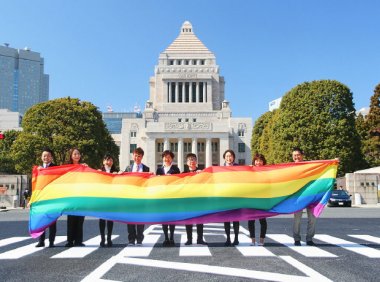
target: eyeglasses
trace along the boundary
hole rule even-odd
[[[196,161],[197,159],[193,157],[191,157],[186,160],[188,161]]]

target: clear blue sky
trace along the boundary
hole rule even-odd
[[[315,1],[293,0],[264,0],[260,1],[234,0],[194,0],[190,1],[160,0],[106,0],[102,1],[66,0],[0,0],[0,43],[9,43],[11,47],[21,49],[27,46],[45,57],[45,72],[50,75],[50,98],[70,96],[93,102],[103,112],[109,104],[116,111],[131,111],[136,103],[143,107],[149,96],[149,78],[154,75],[154,67],[157,63],[159,54],[166,49],[179,34],[182,23],[187,20],[192,23],[195,34],[216,56],[217,63],[226,82],[225,96],[230,102],[234,117],[252,117],[254,121],[268,110],[268,104],[302,82],[323,79],[335,79],[347,85],[353,93],[356,110],[367,107],[376,85],[380,83],[380,0],[323,0]]]

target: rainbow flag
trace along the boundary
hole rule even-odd
[[[330,196],[336,176],[338,160],[323,160],[317,161],[261,166],[262,167],[240,166],[226,167],[220,166],[207,168],[199,173],[186,173],[173,175],[157,176],[146,173],[135,173],[111,174],[95,170],[83,165],[67,165],[41,169],[34,167],[33,171],[29,231],[33,237],[37,237],[50,225],[63,215],[74,215],[91,216],[104,219],[130,223],[150,224],[157,223],[183,224],[234,221],[254,219],[296,212],[306,207],[312,208],[315,215],[319,216]]]

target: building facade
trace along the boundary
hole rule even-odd
[[[26,48],[24,50],[11,48],[7,43],[5,46],[0,46],[0,109],[7,109],[14,112],[19,112],[22,116],[26,111],[27,109],[36,104],[45,101],[49,100],[49,76],[44,73],[44,60],[39,53],[30,51],[30,49]]]
[[[229,103],[225,98],[224,87],[225,83],[224,77],[219,74],[219,67],[216,63],[215,55],[200,41],[194,33],[191,23],[185,22],[182,26],[179,35],[166,50],[160,54],[153,76],[149,79],[150,89],[150,97],[146,103],[142,118],[138,119],[123,119],[120,143],[120,164],[122,169],[131,163],[133,150],[137,147],[142,147],[145,152],[144,162],[154,171],[157,167],[162,165],[161,153],[167,149],[172,151],[175,155],[174,162],[178,164],[181,171],[185,169],[185,155],[191,152],[197,154],[200,168],[224,164],[223,154],[226,149],[233,149],[236,155],[236,162],[240,164],[251,164],[250,144],[252,129],[252,118],[233,118]]]
[[[0,131],[13,130],[21,130],[21,127],[22,117],[18,112],[14,112],[10,111],[7,109],[0,109]]]

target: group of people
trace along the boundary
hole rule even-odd
[[[66,247],[83,246],[83,230],[84,216],[72,215],[68,215],[67,220],[67,240]],[[166,149],[162,154],[162,161],[163,165],[156,170],[156,175],[168,175],[181,173],[177,165],[173,164],[174,157],[174,153]],[[141,246],[144,238],[144,224],[127,224],[128,236],[128,246]],[[100,244],[101,247],[112,247],[112,241],[113,221],[109,220],[99,219],[99,227],[101,239]],[[255,229],[255,220],[248,220],[248,227],[252,246],[257,244],[263,247],[267,230],[267,222],[266,218],[260,218],[260,233],[258,242],[256,242]],[[133,163],[122,172],[150,172],[150,168],[143,164],[144,151],[139,147],[133,151]],[[235,240],[231,241],[231,222],[224,222],[224,227],[226,238],[225,246],[239,245],[239,231],[240,225],[239,221],[232,222]],[[306,241],[307,245],[314,246],[313,237],[315,233],[315,227],[316,219],[311,210],[307,207],[308,223]],[[165,247],[175,246],[174,235],[176,226],[172,224],[163,224],[164,240],[162,244]],[[293,237],[295,246],[301,246],[300,226],[303,210],[294,213]],[[186,157],[187,166],[183,173],[196,173],[200,172],[196,154],[190,152]],[[114,165],[114,160],[111,155],[106,154],[103,159],[102,166],[100,170],[109,173],[118,173]],[[47,148],[43,150],[41,157],[43,165],[38,168],[43,169],[54,166],[53,159],[53,154],[51,150]],[[78,164],[87,165],[82,162],[82,157],[78,148],[72,148],[69,152],[69,164]],[[224,166],[235,166],[239,165],[235,161],[235,154],[233,150],[229,149],[223,153],[224,162]],[[264,155],[256,153],[252,161],[252,166],[262,166],[267,164]],[[196,224],[197,236],[197,244],[203,245],[207,245],[203,237],[203,224]],[[56,232],[56,222],[49,227],[49,247],[54,247],[54,243]],[[186,225],[187,240],[185,245],[193,245],[193,224]],[[292,153],[293,161],[298,162],[303,161],[303,151],[299,148],[295,148]],[[45,231],[40,237],[36,247],[45,247]],[[107,226],[107,236],[105,234]]]

